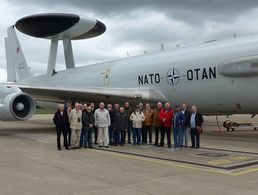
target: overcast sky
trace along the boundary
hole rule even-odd
[[[6,66],[4,44],[4,38],[6,35],[6,28],[14,23],[19,19],[28,15],[49,12],[55,12],[74,13],[83,16],[95,17],[107,25],[107,30],[102,36],[88,40],[74,41],[73,46],[76,66],[80,66],[114,59],[126,57],[127,52],[131,55],[138,55],[146,51],[150,52],[159,50],[161,42],[165,45],[165,49],[175,48],[177,44],[184,46],[195,44],[210,40],[222,40],[232,38],[234,33],[241,36],[258,33],[258,0],[248,0],[244,1],[240,0],[169,0],[128,0],[124,1],[118,0],[22,0],[0,0],[0,10],[1,14],[0,21],[0,81],[6,81]],[[18,33],[19,38],[26,58],[29,65],[34,73],[42,73],[46,71],[50,41],[31,37]],[[57,70],[64,69],[64,65],[62,44],[60,44],[57,62]]]

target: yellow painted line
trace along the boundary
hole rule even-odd
[[[210,148],[217,149],[214,151],[219,150],[223,151],[222,152],[226,151],[224,152],[235,153],[240,153],[238,152],[242,153],[246,153],[246,151],[248,156],[248,153],[254,153],[249,155],[256,155],[258,154],[258,150],[250,150],[250,148],[241,148],[239,151],[239,148],[233,147],[229,147],[225,149],[226,148],[217,147],[219,146],[210,145],[210,147],[206,148],[209,150]]]
[[[94,152],[96,152],[110,155],[114,156],[127,158],[137,160],[148,162],[149,162],[166,165],[176,167],[185,168],[198,171],[210,172],[211,173],[221,174],[233,176],[238,176],[250,173],[257,172],[258,170],[258,168],[253,168],[238,172],[234,173],[227,171],[218,170],[212,169],[204,168],[188,165],[175,163],[171,163],[165,162],[161,160],[156,160],[150,159],[143,157],[139,157],[128,154],[123,154],[115,153],[111,151],[99,150],[94,150]]]
[[[250,156],[233,156],[235,157],[231,157],[220,159],[207,162],[209,164],[215,165],[230,164],[228,163],[243,162],[248,161],[256,159],[256,157]]]
[[[204,168],[198,167],[187,165],[172,163],[165,162],[161,160],[155,160],[142,157],[138,157],[127,154],[124,154],[112,153],[112,151],[96,150],[94,150],[95,152],[107,154],[115,156],[128,158],[131,159],[144,161],[149,162],[161,164],[171,166],[177,167],[190,169],[200,171],[202,171],[214,173],[228,175],[234,176],[235,175],[230,172],[228,172],[220,170],[216,170]]]
[[[239,176],[245,174],[256,172],[258,171],[258,168],[252,168],[250,169],[249,169],[235,173],[231,173],[231,175],[235,176]]]
[[[242,121],[238,122],[235,123],[239,123],[241,126],[241,123],[248,123],[252,125],[253,124],[258,124],[257,122],[247,121]]]

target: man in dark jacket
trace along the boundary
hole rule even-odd
[[[108,113],[109,111],[110,119],[110,123],[111,121],[109,128],[108,126],[109,140],[110,145],[113,145],[113,139],[114,135],[113,137],[114,126],[114,122],[115,114],[113,109],[112,104],[108,104],[107,107]]]
[[[83,147],[83,143],[84,137],[83,138],[85,131],[84,133],[83,127],[81,132],[80,139],[80,147]],[[86,112],[87,112],[88,103],[87,105],[87,103],[83,103],[82,110],[82,114]]]
[[[97,144],[98,136],[98,129],[94,124],[93,130],[94,128],[94,144]],[[90,104],[91,108],[91,111],[93,114],[94,115],[96,109],[95,108],[95,104],[93,103]]]
[[[68,116],[69,119],[69,115],[71,111],[74,107],[74,103],[70,100],[67,100],[66,104],[65,105],[65,111],[67,112]],[[67,136],[67,141],[69,148],[71,145],[71,130],[70,125],[68,120]]]
[[[114,121],[117,115],[118,115],[120,111],[120,107],[118,103],[116,103],[115,102],[113,111],[114,117]],[[113,140],[115,135],[114,134],[114,128],[113,126],[112,139]]]
[[[173,127],[174,132],[173,130],[174,140],[174,148],[180,148],[181,146],[182,141],[182,137],[183,131],[182,132],[183,126],[186,122],[186,119],[184,115],[181,111],[181,108],[178,106],[174,107],[176,108],[175,111],[173,121],[174,129]]]
[[[198,112],[197,111],[197,107],[192,105],[191,110],[192,113],[191,113],[188,118],[188,124],[190,124],[191,131],[191,135],[192,147],[190,148],[194,148],[198,149],[200,146],[200,134],[199,130],[202,126],[203,120],[203,115]]]
[[[94,115],[91,111],[91,106],[89,105],[87,105],[86,112],[83,112],[82,119],[83,126],[82,130],[83,134],[82,141],[84,149],[85,148],[93,148],[92,145],[92,133],[94,126],[95,118],[94,120]]]
[[[187,119],[189,118],[190,112],[189,112],[186,104],[184,102],[181,106],[181,111],[183,114],[186,120],[185,124],[183,124],[182,129],[182,138],[180,142],[180,146],[183,147],[187,148],[188,142],[188,131],[189,125]]]
[[[114,121],[116,116],[118,113],[119,115],[120,109],[120,107],[118,103],[114,104],[114,110],[113,108],[114,116]]]
[[[124,107],[120,107],[119,112],[116,116],[114,122],[114,144],[116,147],[119,143],[120,144],[123,146],[125,142],[125,134],[127,130],[128,124],[128,118],[125,112],[124,111]]]
[[[127,132],[128,144],[131,144],[131,135],[132,127],[132,123],[130,119],[130,117],[132,113],[133,112],[131,107],[130,106],[129,102],[125,102],[124,109],[124,111],[128,118],[128,123]]]
[[[56,127],[57,133],[57,146],[58,150],[61,150],[61,145],[60,141],[61,137],[61,134],[63,134],[64,141],[64,145],[66,150],[69,150],[67,140],[67,130],[69,126],[69,121],[67,112],[64,109],[64,105],[60,103],[58,111],[56,112],[54,116],[53,121]]]

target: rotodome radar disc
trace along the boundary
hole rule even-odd
[[[85,17],[81,17],[75,14],[59,13],[45,13],[43,14],[39,14],[27,16],[20,19],[15,23],[15,26],[18,30],[27,35],[39,38],[45,38],[50,39],[53,37],[57,39],[62,40],[68,38],[72,40],[86,39],[98,36],[102,34],[106,31],[106,27],[103,23],[96,19]]]

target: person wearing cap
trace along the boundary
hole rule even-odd
[[[144,117],[143,111],[142,113],[139,109],[139,105],[136,105],[135,110],[131,115],[130,118],[131,122],[132,120],[133,134],[133,144],[136,145],[136,144],[140,145],[141,141],[141,136],[142,124],[145,120],[145,115]]]
[[[144,108],[144,104],[140,102],[138,105],[139,107],[139,111],[143,112]]]
[[[161,110],[160,114],[161,126],[161,138],[160,142],[159,147],[163,147],[164,146],[164,142],[165,134],[167,135],[167,142],[168,148],[171,148],[171,134],[172,120],[174,113],[170,106],[170,103],[167,102],[165,105],[165,108]]]

